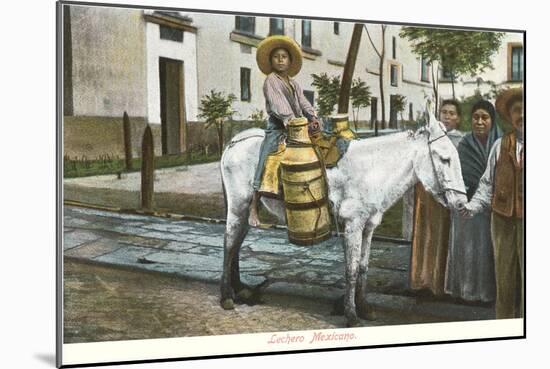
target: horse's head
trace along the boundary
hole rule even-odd
[[[455,147],[446,133],[446,128],[435,117],[432,113],[428,113],[428,124],[417,132],[417,139],[421,140],[418,156],[415,161],[415,172],[418,178],[423,185],[442,205],[455,209],[467,202],[465,188],[461,172],[461,168],[458,153]]]

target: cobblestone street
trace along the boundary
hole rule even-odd
[[[343,252],[340,239],[335,237],[314,247],[300,247],[288,244],[285,231],[272,229],[251,229],[243,244],[240,260],[243,282],[262,286],[261,303],[253,306],[240,305],[233,311],[224,311],[219,305],[219,285],[223,256],[223,225],[65,206],[64,224],[65,288],[65,342],[73,342],[210,335],[345,327],[344,317],[331,315],[334,301],[343,294],[344,280]],[[442,301],[425,300],[412,296],[407,287],[408,279],[409,245],[377,241],[373,243],[368,282],[369,288],[368,301],[377,311],[377,321],[363,321],[364,326],[465,320],[490,319],[493,313],[489,308],[463,305]]]

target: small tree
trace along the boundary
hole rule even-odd
[[[457,76],[463,74],[474,74],[493,68],[491,58],[498,49],[504,34],[495,32],[482,32],[428,28],[412,27],[404,27],[399,35],[409,40],[414,53],[425,58],[432,66],[432,83],[437,106],[439,97],[438,92],[439,71],[434,71],[434,62],[437,62],[437,70],[441,64],[451,77],[453,95],[455,99],[455,91],[454,86]]]
[[[318,95],[317,101],[318,109],[318,114],[322,117],[330,116],[334,112],[334,107],[338,101],[340,90],[340,76],[329,77],[326,72],[320,74],[312,74],[313,81],[312,85],[316,88]]]
[[[215,126],[217,130],[219,154],[221,156],[224,143],[224,134],[223,125],[226,120],[232,118],[232,115],[237,112],[232,109],[232,105],[236,98],[235,94],[230,94],[227,96],[222,92],[216,92],[215,90],[211,90],[209,95],[203,95],[199,108],[201,112],[198,116],[206,120],[205,130],[212,126]]]
[[[253,122],[254,126],[258,126],[262,124],[266,119],[266,116],[263,110],[261,109],[257,109],[252,113],[250,114],[249,119],[249,120]]]
[[[395,95],[394,94],[393,102],[393,106],[396,112],[400,114],[401,120],[402,122],[403,120],[403,111],[405,110],[406,106],[406,101],[407,101],[405,96],[399,94]]]
[[[359,109],[370,106],[371,95],[369,86],[365,85],[367,84],[359,78],[358,78],[353,81],[350,93],[352,105],[352,109],[353,119],[355,130],[359,129],[358,128],[358,123]]]

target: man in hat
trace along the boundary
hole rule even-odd
[[[523,204],[524,140],[523,88],[515,88],[504,91],[496,100],[496,108],[502,118],[511,123],[513,130],[500,139],[496,141],[489,155],[487,167],[480,181],[478,189],[469,203],[459,210],[462,215],[468,217],[479,212],[485,208],[492,207],[491,228],[495,260],[496,292],[496,318],[517,318],[523,316],[524,295],[523,284],[524,271]]]
[[[299,84],[292,78],[300,71],[302,64],[302,58],[301,49],[294,40],[286,36],[277,35],[266,38],[258,46],[256,58],[260,70],[267,75],[263,88],[264,95],[266,100],[266,110],[268,117],[264,140],[261,146],[259,160],[253,183],[254,193],[250,209],[250,224],[254,226],[260,225],[257,208],[260,195],[258,191],[260,186],[265,163],[268,155],[276,151],[280,142],[286,138],[286,126],[290,120],[299,117],[306,117],[310,123],[310,130],[319,130],[319,121],[313,108],[305,97]]]

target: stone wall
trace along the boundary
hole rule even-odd
[[[110,117],[81,117],[65,116],[63,126],[63,135],[64,139],[63,150],[63,155],[73,158],[80,158],[84,156],[88,159],[95,159],[106,156],[124,158],[123,127],[123,119]],[[189,122],[187,126],[189,151],[204,153],[207,149],[209,153],[217,152],[218,148],[217,129],[213,127],[205,128],[205,122]],[[141,157],[141,142],[146,124],[146,119],[142,117],[130,117],[132,132],[132,147],[133,157]],[[227,122],[224,127],[225,142],[239,132],[255,126],[264,126],[264,122],[256,123],[248,121],[240,122]],[[162,156],[161,137],[161,125],[151,124],[154,139],[155,155]]]

